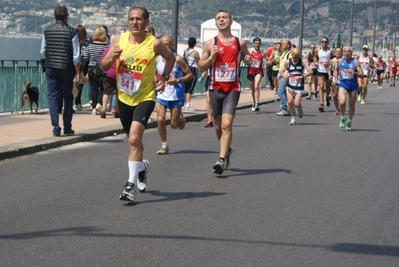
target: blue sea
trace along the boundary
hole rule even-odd
[[[13,38],[8,38],[0,37],[0,61],[9,60],[39,60],[44,57],[40,54],[41,40],[42,39]]]

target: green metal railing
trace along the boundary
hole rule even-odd
[[[42,71],[42,67],[40,61],[8,61],[0,60],[0,113],[12,112],[10,113],[21,112],[23,85],[26,80],[31,80],[31,86],[35,86],[39,88],[40,92],[39,97],[39,103],[40,109],[48,108],[47,91],[45,75]],[[246,78],[247,74],[247,67],[241,67],[241,84],[243,88],[248,88],[249,84]],[[200,94],[205,92],[205,84],[197,82],[194,90],[194,94]],[[86,105],[89,101],[87,90],[88,86],[85,84],[82,95],[82,103]],[[25,105],[24,110],[28,110],[30,105]]]
[[[30,80],[32,85],[30,86],[35,86],[41,89],[39,96],[39,104],[40,108],[44,108],[48,107],[47,100],[45,76],[41,69],[40,61],[0,61],[0,113],[21,111],[23,86],[26,80]],[[24,109],[27,110],[29,105],[25,105]]]

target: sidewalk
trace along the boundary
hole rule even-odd
[[[123,130],[119,119],[114,117],[112,113],[107,113],[107,119],[101,119],[99,115],[95,116],[91,115],[91,112],[87,106],[81,111],[76,111],[73,116],[72,127],[75,131],[75,135],[69,136],[53,137],[52,130],[48,110],[39,110],[39,114],[30,114],[30,111],[25,111],[25,115],[20,114],[0,115],[0,130],[1,134],[0,145],[0,160],[2,160],[29,154],[83,141],[88,141],[123,133]],[[194,95],[191,102],[197,111],[193,112],[183,111],[187,122],[194,121],[201,121],[207,118],[205,94],[200,95]],[[268,88],[262,88],[260,91],[260,105],[278,100],[278,96],[274,92]],[[247,89],[242,91],[237,109],[250,108],[252,103],[251,91]],[[147,125],[147,129],[156,127],[156,114],[154,111],[151,117],[152,122]],[[62,128],[62,115],[60,115],[60,125]],[[168,111],[167,116],[170,116]]]

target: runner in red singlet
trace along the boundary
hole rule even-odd
[[[259,92],[262,77],[264,76],[263,72],[264,58],[264,53],[260,50],[261,40],[259,37],[253,38],[253,46],[255,46],[249,50],[250,54],[254,62],[249,66],[248,71],[247,78],[249,81],[253,102],[251,110],[253,111],[258,111],[261,109],[259,108],[260,90]]]
[[[232,138],[232,127],[237,105],[238,103],[241,89],[239,77],[240,65],[241,60],[249,66],[252,62],[252,58],[247,48],[245,41],[232,35],[231,30],[231,26],[233,22],[232,17],[227,10],[219,10],[216,15],[215,20],[216,27],[218,28],[218,35],[204,44],[202,55],[198,64],[201,72],[210,69],[210,79],[209,93],[215,128],[220,147],[219,158],[213,168],[213,172],[217,174],[222,174],[224,170],[228,167],[231,155],[233,151],[231,146]]]

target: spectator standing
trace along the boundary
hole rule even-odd
[[[102,107],[100,103],[102,98],[100,93],[99,97],[99,91],[101,80],[94,72],[100,62],[101,57],[104,50],[108,45],[108,39],[106,34],[106,30],[102,25],[96,28],[92,37],[92,40],[85,51],[83,58],[86,61],[88,61],[88,65],[89,81],[91,89],[92,113],[94,115],[101,113]]]
[[[196,44],[196,39],[192,37],[191,36],[188,40],[188,48],[184,50],[184,52],[183,57],[189,67],[191,72],[193,76],[193,78],[185,83],[184,85],[185,89],[185,101],[183,109],[187,111],[196,111],[194,107],[191,104],[192,93],[193,93],[196,83],[198,75],[198,68],[199,54],[194,48]]]
[[[79,42],[79,46],[80,56],[82,57],[89,44],[89,40],[87,38],[87,33],[85,27],[79,24],[76,28],[77,33]],[[78,94],[75,98],[75,109],[82,110],[82,105],[81,98],[84,84],[80,83],[77,87],[78,91]],[[81,73],[85,76],[87,75],[88,69],[86,62],[82,60],[80,64],[80,73]]]
[[[50,116],[53,129],[53,136],[60,136],[61,130],[59,123],[59,106],[58,99],[61,91],[64,101],[63,124],[65,135],[72,135],[75,133],[72,127],[73,105],[73,96],[72,91],[74,83],[78,84],[79,78],[80,62],[79,45],[78,36],[75,28],[69,26],[67,22],[69,14],[68,9],[64,6],[58,6],[54,11],[55,23],[45,28],[42,40],[40,53],[45,57],[46,77]]]

